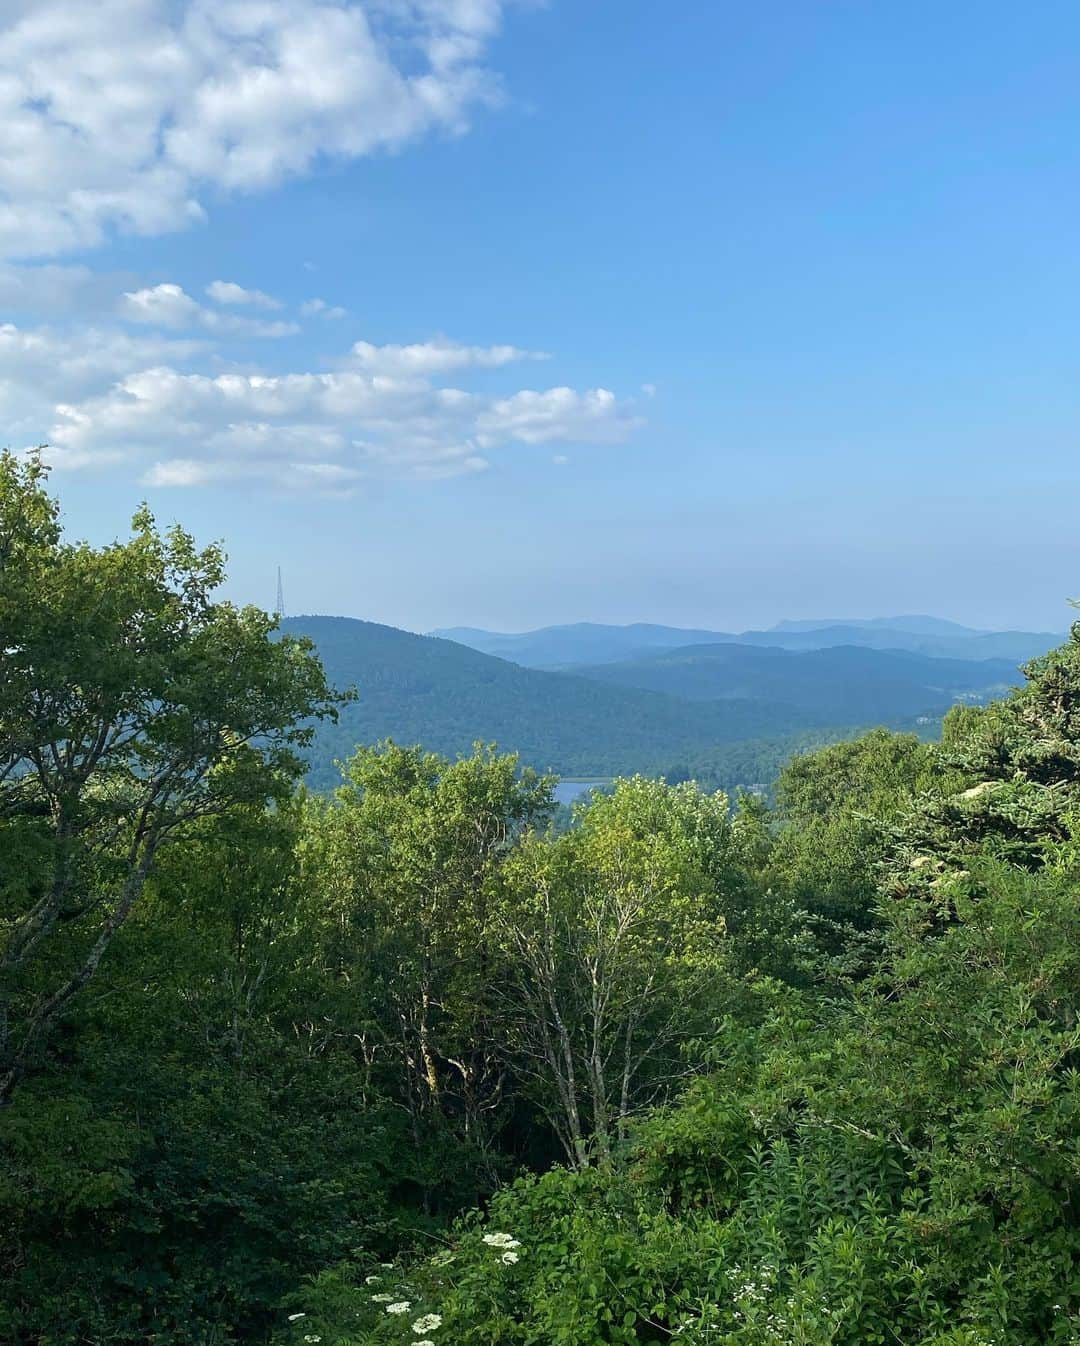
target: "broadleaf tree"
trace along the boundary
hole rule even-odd
[[[298,751],[311,736],[311,721],[335,715],[339,697],[328,689],[320,664],[307,641],[274,637],[275,619],[254,607],[239,608],[214,597],[225,576],[223,550],[214,545],[201,549],[179,526],[162,533],[145,507],[136,514],[129,539],[99,548],[63,539],[41,461],[4,454],[0,460],[0,816],[4,847],[35,850],[38,862],[6,894],[0,955],[0,1102],[7,1100],[73,998],[90,979],[141,895],[159,854],[197,820],[286,795],[305,767]]]

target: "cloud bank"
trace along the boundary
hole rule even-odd
[[[118,307],[121,316],[132,322],[174,329],[188,329],[199,327],[215,332],[253,337],[277,338],[296,334],[301,330],[297,323],[284,320],[269,321],[238,316],[202,306],[177,284],[164,283],[124,293]],[[234,283],[214,282],[207,290],[219,303],[236,304],[254,304],[259,307],[281,307],[260,291],[246,291]],[[245,298],[234,298],[237,292]]]
[[[437,376],[453,368],[484,367],[529,357],[512,347],[468,348],[442,340],[408,347],[363,345],[362,360],[330,370],[271,374],[232,371],[211,375],[161,363],[124,374],[102,391],[56,404],[47,436],[52,459],[60,466],[86,468],[123,461],[139,465],[145,481],[155,486],[188,486],[242,479],[326,491],[352,490],[365,479],[388,478],[430,479],[472,473],[487,466],[490,454],[508,446],[566,443],[613,444],[623,441],[640,423],[636,408],[607,390],[554,387],[499,396],[446,385]],[[54,341],[52,359],[64,362],[64,346]],[[50,338],[38,337],[43,363]],[[116,369],[115,359],[100,371],[106,377]],[[402,349],[411,352],[406,365],[401,362]]]
[[[470,390],[467,380],[481,373],[484,384],[550,360],[548,354],[508,344],[470,345],[441,336],[408,345],[357,340],[321,367],[278,370],[254,367],[246,355],[252,339],[291,335],[301,330],[304,310],[317,322],[325,313],[301,304],[298,317],[256,318],[235,310],[283,307],[269,296],[223,280],[206,288],[218,306],[207,306],[171,282],[108,293],[95,289],[93,320],[43,325],[0,322],[0,418],[10,443],[49,443],[49,458],[60,468],[84,470],[125,465],[149,485],[182,487],[237,480],[325,492],[352,491],[366,479],[433,479],[475,472],[488,466],[491,456],[514,445],[618,444],[642,423],[637,404],[603,388],[527,387],[501,392]],[[49,268],[38,278],[21,268],[31,296],[43,291],[78,308],[86,302],[87,275],[75,267],[67,285],[61,268]]]

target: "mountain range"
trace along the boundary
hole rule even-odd
[[[981,659],[1005,659],[1020,663],[1061,643],[1064,634],[1017,631],[983,631],[930,616],[904,616],[863,620],[784,621],[769,629],[735,633],[644,624],[620,626],[589,623],[547,627],[514,635],[465,627],[443,628],[430,633],[530,667],[557,669],[635,659],[656,651],[706,644],[740,644],[806,651],[848,645],[883,650],[903,650],[936,658]]]
[[[948,659],[851,645],[803,651],[722,641],[648,648],[634,657],[584,663],[571,672],[532,668],[439,636],[424,636],[361,620],[330,616],[301,616],[282,619],[282,630],[311,637],[335,686],[356,686],[359,699],[344,707],[338,725],[319,726],[310,753],[310,785],[321,790],[338,782],[334,760],[347,758],[357,746],[388,737],[450,755],[468,751],[477,739],[518,751],[526,763],[570,777],[599,778],[635,772],[667,772],[673,763],[720,758],[748,739],[764,744],[767,761],[777,758],[777,739],[838,736],[879,722],[901,727],[934,722],[958,699],[983,701],[1018,680],[1014,665],[1005,661]],[[670,639],[673,627],[642,628]],[[752,760],[745,768],[751,780],[758,780]]]

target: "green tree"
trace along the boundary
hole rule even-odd
[[[329,803],[312,802],[305,851],[306,881],[320,892],[341,977],[353,988],[355,1036],[371,1065],[390,1069],[413,1124],[418,1156],[430,1154],[424,1186],[432,1191],[445,1183],[449,1164],[426,1143],[430,1128],[446,1123],[478,1153],[489,1183],[494,1176],[491,1142],[506,1117],[507,1056],[494,1025],[496,990],[504,974],[490,930],[505,865],[521,835],[550,818],[552,781],[520,766],[517,758],[477,744],[473,754],[455,761],[390,743],[357,752],[346,768],[347,782]]]
[[[377,1258],[408,1244],[417,1212],[397,1189],[410,1138],[394,1101],[371,1084],[356,1056],[323,957],[320,914],[295,880],[296,809],[289,805],[261,812],[251,807],[202,820],[185,831],[184,844],[163,849],[142,898],[116,937],[98,974],[71,1004],[47,1060],[24,1081],[0,1119],[0,1340],[25,1345],[106,1341],[121,1346],[262,1342],[284,1296],[321,1268],[365,1253]]]
[[[499,922],[511,979],[504,1007],[520,1073],[532,1082],[532,1097],[557,1132],[568,1161],[576,1168],[609,1156],[631,1115],[646,1102],[661,1099],[692,1066],[679,1049],[710,1027],[723,1001],[723,981],[731,968],[724,915],[741,887],[726,796],[701,794],[691,783],[674,787],[637,777],[616,782],[612,795],[596,795],[581,811],[577,826],[559,838],[529,838],[512,859]]]
[[[1002,859],[1036,871],[1059,854],[1061,847],[1075,845],[1080,804],[1080,623],[1075,623],[1067,643],[1024,666],[1025,685],[1008,697],[982,708],[960,707],[951,711],[944,724],[942,754],[954,773],[945,787],[924,798],[896,830],[893,847],[896,890],[919,890],[929,896],[947,880],[947,871],[963,870],[971,853],[988,846]]]
[[[861,935],[877,923],[878,893],[884,866],[891,853],[894,827],[921,797],[941,791],[945,773],[936,747],[913,736],[877,729],[851,742],[841,743],[795,757],[781,773],[776,790],[776,841],[766,869],[767,880],[787,893],[794,904],[809,915],[820,944],[833,955],[861,946]]]
[[[223,555],[217,546],[200,551],[179,527],[162,536],[145,508],[136,515],[130,540],[101,548],[61,540],[39,462],[0,457],[0,746],[0,823],[7,848],[33,851],[37,862],[21,884],[8,884],[0,955],[0,1103],[7,1100],[73,998],[94,975],[107,949],[140,898],[163,848],[179,840],[193,821],[284,795],[303,768],[296,751],[312,733],[305,720],[334,715],[336,698],[327,690],[321,667],[305,641],[273,639],[274,619],[253,608],[240,609],[212,598],[223,577]]]

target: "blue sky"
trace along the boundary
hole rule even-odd
[[[982,625],[1063,629],[1080,576],[1077,527],[1079,10],[1068,4],[647,3],[643,0],[552,0],[546,5],[480,0],[108,0],[99,6],[16,0],[0,23],[0,403],[10,444],[52,443],[56,484],[72,531],[101,541],[121,531],[138,500],[229,547],[232,597],[270,606],[280,563],[290,611],[335,611],[419,629],[460,623],[516,630],[551,622],[649,620],[737,629],[794,617],[926,611]]]

